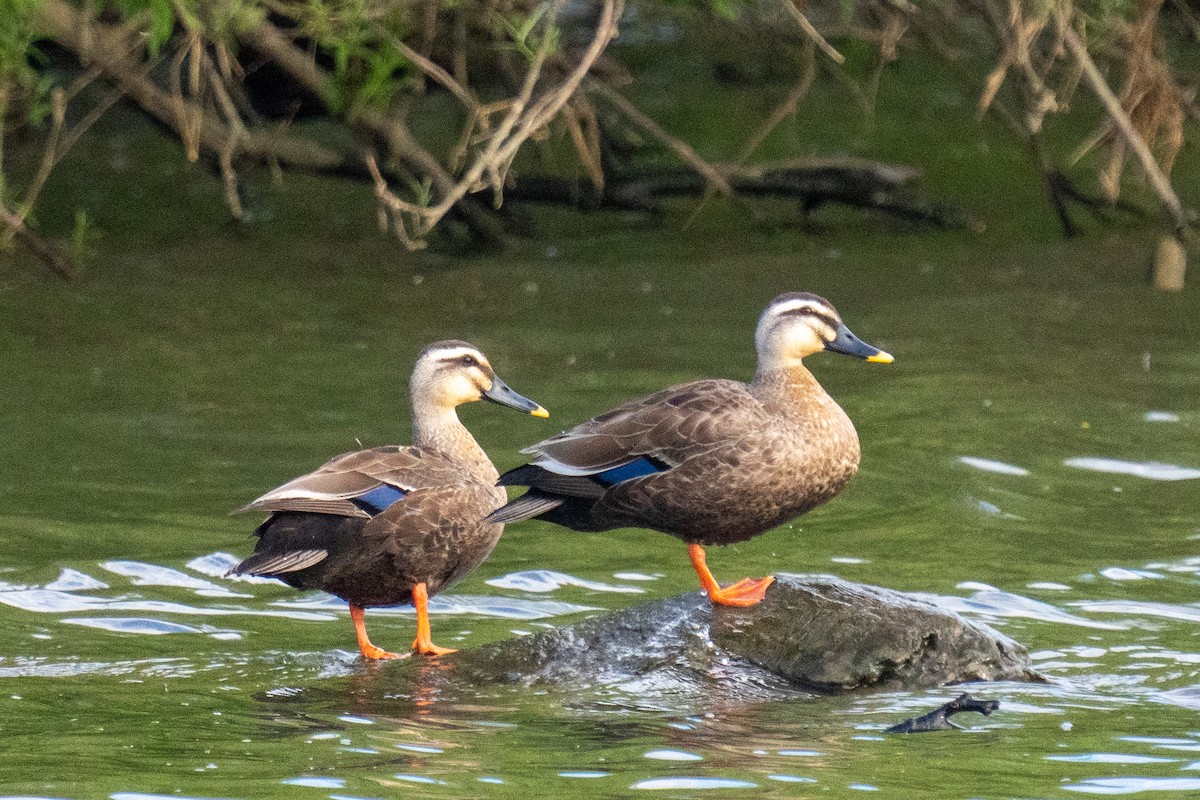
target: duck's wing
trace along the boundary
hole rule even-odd
[[[763,412],[761,404],[742,383],[724,380],[706,380],[676,386],[653,395],[631,401],[522,451],[535,456],[529,464],[504,473],[499,485],[529,486],[532,491],[491,514],[489,521],[510,522],[541,515],[568,503],[577,509],[603,497],[612,486],[634,479],[653,479],[701,455],[732,449]],[[572,513],[572,520],[582,515]]]
[[[382,512],[367,519],[323,513],[275,513],[258,528],[255,553],[230,570],[231,575],[277,576],[294,587],[329,590],[359,604],[385,605],[406,601],[413,584],[425,581],[432,595],[487,557],[500,532],[486,529],[480,519],[492,506],[490,486],[456,484],[414,488]]]
[[[416,489],[444,482],[452,470],[443,457],[416,447],[386,446],[344,454],[335,457],[316,470],[293,479],[238,509],[234,513],[252,510],[293,511],[365,518],[374,517]]]
[[[671,468],[740,436],[747,418],[756,418],[762,411],[761,403],[750,394],[745,384],[728,380],[706,380],[676,386],[650,396],[633,400],[522,451],[535,456],[532,464],[560,475],[603,475],[612,483]]]

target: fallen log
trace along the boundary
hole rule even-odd
[[[964,211],[924,200],[917,190],[921,172],[912,167],[851,159],[805,161],[742,167],[717,166],[718,171],[736,195],[796,199],[806,214],[825,204],[834,203],[876,211],[941,228],[982,228],[980,224]],[[705,176],[687,166],[641,173],[609,174],[602,189],[584,178],[561,178],[524,175],[506,190],[506,201],[567,205],[586,210],[610,209],[657,215],[662,213],[662,198],[704,195],[710,185]]]

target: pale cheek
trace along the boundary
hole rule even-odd
[[[464,377],[461,377],[455,381],[455,390],[457,394],[457,401],[460,403],[472,402],[480,399],[482,395],[480,390],[474,382]]]
[[[817,352],[824,349],[824,343],[817,336],[813,330],[807,327],[798,327],[788,331],[786,339],[786,347],[789,353],[803,356],[809,354]]]

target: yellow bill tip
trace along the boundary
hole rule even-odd
[[[869,362],[887,364],[893,363],[894,359],[892,355],[883,351],[882,351],[870,356],[866,360]]]
[[[550,416],[549,412],[543,407],[539,405],[536,409],[529,412],[532,416],[540,418],[549,418]]]

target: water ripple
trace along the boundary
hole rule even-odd
[[[412,783],[438,785],[446,785],[446,781],[425,776],[406,774],[394,774],[393,779],[395,780]]]
[[[591,611],[602,610],[596,607],[553,601],[542,601],[517,598],[465,595],[445,595],[431,599],[427,607],[432,615],[467,615],[525,621],[543,619]],[[340,609],[345,607],[345,602],[331,595],[320,594],[293,600],[277,600],[271,605],[292,609]],[[372,615],[413,615],[412,606],[372,607]]]
[[[1044,760],[1066,762],[1112,764],[1125,765],[1155,763],[1174,763],[1180,759],[1130,754],[1110,753],[1086,753],[1073,755],[1051,755],[1043,756]]]
[[[1087,779],[1074,783],[1065,783],[1060,787],[1064,790],[1083,793],[1112,795],[1137,793],[1155,791],[1200,791],[1200,779],[1191,778],[1117,777],[1115,778],[1097,778]]]
[[[1200,710],[1200,685],[1193,685],[1164,692],[1157,693],[1152,699],[1166,703],[1196,710]]]
[[[741,788],[757,788],[757,784],[746,781],[733,779],[700,777],[668,777],[642,780],[634,784],[629,788],[648,790],[718,789]]]
[[[168,794],[164,795],[151,793],[129,792],[118,792],[109,796],[110,800],[218,800],[215,798],[205,798],[193,796],[186,796],[175,794]]]
[[[996,460],[967,456],[960,456],[958,462],[977,469],[993,473],[1017,476],[1027,476],[1031,473],[1027,469]]]
[[[322,788],[339,789],[345,787],[345,780],[340,778],[309,776],[281,780],[281,784],[317,788]]]
[[[1103,457],[1077,457],[1064,460],[1064,465],[1071,467],[1104,473],[1129,475],[1152,480],[1165,481],[1187,480],[1200,478],[1200,469],[1157,462],[1135,462]]]
[[[1127,623],[1110,623],[1091,620],[1068,613],[1050,604],[981,584],[968,584],[971,588],[979,587],[979,591],[966,598],[920,593],[913,595],[942,608],[968,615],[975,614],[993,617],[1023,617],[1049,622],[1106,630],[1125,630],[1131,626]]]
[[[59,622],[119,633],[154,635],[162,635],[180,633],[203,634],[224,640],[242,639],[242,634],[237,631],[220,629],[209,626],[191,626],[159,619],[139,617],[98,617],[96,618],[63,618]]]
[[[187,567],[201,574],[233,581],[248,583],[280,584],[279,579],[249,575],[228,575],[229,571],[242,561],[239,557],[223,552],[215,552],[194,558],[187,563]]]
[[[564,586],[572,586],[596,591],[618,593],[644,593],[645,589],[635,586],[615,585],[583,579],[564,573],[550,570],[541,569],[514,572],[484,581],[488,585],[500,588],[537,593],[545,593],[554,591]]]
[[[1109,567],[1100,571],[1100,575],[1110,580],[1117,581],[1127,581],[1149,579],[1163,579],[1165,576],[1159,573],[1143,569],[1130,569],[1122,567]]]
[[[232,592],[227,588],[186,574],[178,570],[158,565],[135,561],[116,560],[103,562],[100,566],[110,572],[129,578],[133,585],[165,586],[189,589],[203,595],[228,597],[232,596],[247,597],[251,595],[239,595]]]
[[[1186,606],[1155,602],[1127,600],[1088,600],[1072,602],[1068,605],[1093,613],[1099,613],[1157,617],[1190,622],[1200,622],[1200,608],[1193,606]]]
[[[698,761],[703,760],[703,757],[697,754],[684,751],[664,749],[650,751],[644,754],[645,758],[649,759],[671,761]]]
[[[47,584],[42,588],[58,591],[82,591],[108,589],[109,585],[80,571],[68,568],[62,568],[58,578],[52,582]]]
[[[0,603],[27,611],[42,613],[72,613],[120,610],[189,615],[222,616],[240,615],[277,617],[313,621],[326,621],[337,618],[333,615],[299,611],[254,610],[242,608],[218,608],[198,607],[166,601],[109,599],[77,595],[72,593],[45,589],[28,589],[15,591],[0,591]]]

